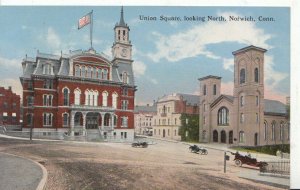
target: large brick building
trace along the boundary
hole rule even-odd
[[[129,26],[124,22],[123,11],[122,7],[120,21],[114,26],[114,42],[112,47],[113,59],[109,60],[104,54],[98,53],[92,48],[87,51],[72,51],[68,54],[54,55],[46,54],[38,52],[35,58],[26,57],[22,62],[23,70],[23,75],[20,79],[23,87],[24,130],[29,130],[31,127],[35,133],[41,132],[46,135],[57,134],[57,132],[66,133],[70,136],[82,136],[115,140],[133,140],[134,132],[134,100],[136,88],[134,84],[134,79],[132,67],[132,46],[129,37]]]
[[[153,118],[153,136],[156,137],[177,140],[181,140],[181,135],[180,137],[179,131],[181,124],[181,118],[182,114],[197,115],[199,114],[199,96],[197,95],[179,93],[175,93],[170,95],[166,95],[158,99],[157,104],[157,114]]]
[[[20,123],[20,96],[12,92],[12,88],[10,87],[7,89],[3,88],[5,87],[0,87],[0,125],[6,126],[6,127],[19,125]]]
[[[274,100],[264,99],[264,55],[267,50],[253,46],[249,46],[233,52],[234,58],[234,83],[233,96],[221,94],[221,77],[211,75],[200,78],[200,113],[199,136],[200,142],[214,142],[232,144],[244,146],[252,146],[276,144],[288,144],[290,139],[289,132],[290,131],[286,105],[278,101]]]

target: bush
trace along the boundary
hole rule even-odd
[[[240,147],[246,149],[246,150],[250,150],[263,153],[272,155],[276,155],[277,150],[279,150],[285,153],[290,153],[290,146],[289,144],[286,144],[282,145],[269,145],[253,147]]]

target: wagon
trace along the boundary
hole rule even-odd
[[[256,158],[251,158],[250,156],[246,155],[247,156],[242,155],[237,152],[238,153],[232,153],[231,151],[231,154],[235,155],[234,161],[236,166],[242,166],[244,164],[256,167],[259,167],[261,171],[262,170],[268,165],[267,162],[258,162]]]

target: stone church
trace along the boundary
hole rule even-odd
[[[264,55],[267,50],[259,47],[249,46],[233,52],[234,60],[234,84],[233,95],[225,95],[220,93],[221,85],[221,77],[211,75],[200,78],[200,104],[199,113],[200,117],[199,128],[199,138],[200,142],[208,142],[223,143],[244,146],[253,146],[279,144],[289,144],[290,139],[289,137],[290,129],[287,111],[287,105],[275,100],[264,99]]]

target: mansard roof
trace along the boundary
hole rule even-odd
[[[78,61],[83,63],[96,63],[105,64],[111,68],[111,72],[112,82],[122,83],[122,75],[125,71],[129,77],[129,81],[127,85],[134,86],[134,79],[132,67],[132,64],[124,63],[120,62],[116,64],[109,60],[108,56],[102,53],[98,53],[94,50],[90,50],[86,51],[79,50],[71,51],[67,54],[56,55],[54,54],[50,54],[38,52],[35,58],[31,58],[27,57],[22,61],[23,69],[23,78],[31,78],[31,74],[38,75],[43,75],[43,64],[49,64],[53,67],[53,71],[52,76],[66,76],[71,77],[70,68],[72,61]]]
[[[138,106],[140,105],[135,106],[134,111],[136,113],[140,112],[155,113],[157,110],[157,106],[155,103],[154,105]]]

